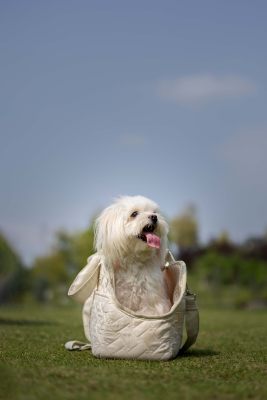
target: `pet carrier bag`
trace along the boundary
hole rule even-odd
[[[115,296],[113,271],[109,270],[105,264],[104,256],[97,253],[88,258],[86,267],[82,269],[70,287],[68,295],[83,304],[83,320],[85,335],[89,343],[74,341],[66,342],[65,347],[69,350],[80,350],[91,349],[94,356],[102,358],[112,358],[158,360],[168,360],[187,350],[196,340],[199,328],[199,317],[195,295],[189,292],[186,282],[186,264],[182,261],[175,261],[172,255],[168,250],[165,264],[162,269],[164,273],[171,275],[173,286],[171,295],[173,304],[169,312],[163,315],[155,316],[146,316],[130,310],[119,303]],[[183,346],[182,341],[184,324],[187,336]]]

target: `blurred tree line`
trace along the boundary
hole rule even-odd
[[[229,234],[225,231],[221,232],[218,236],[205,245],[199,244],[199,229],[195,207],[189,206],[182,214],[175,217],[170,224],[170,240],[175,243],[178,249],[177,258],[185,261],[190,272],[189,279],[192,278],[193,286],[201,297],[214,304],[228,306],[259,308],[267,308],[267,233],[261,237],[251,237],[240,244],[236,244],[231,241]]]
[[[190,206],[170,221],[170,241],[174,246],[177,259],[183,259],[186,263],[190,272],[189,281],[204,303],[208,303],[225,306],[248,307],[267,307],[267,235],[256,238],[251,238],[238,245],[232,242],[227,232],[223,232],[216,238],[204,245],[199,242],[199,226],[195,206]],[[49,254],[35,259],[32,265],[27,268],[22,262],[19,256],[5,238],[3,234],[0,234],[0,303],[30,299],[34,299],[41,302],[55,301],[61,303],[68,302],[67,291],[70,284],[79,271],[86,263],[87,257],[93,253],[94,231],[92,221],[87,229],[79,232],[70,233],[62,230],[56,233],[54,245]]]
[[[19,256],[12,247],[6,239],[3,234],[0,233],[0,303],[18,300],[21,295],[24,291],[28,289],[28,281],[29,275],[27,270],[23,264]]]
[[[61,303],[67,300],[66,294],[69,285],[82,267],[86,265],[86,261],[89,255],[93,253],[93,246],[94,236],[93,223],[86,230],[74,233],[69,233],[62,230],[55,234],[55,243],[49,254],[36,258],[31,266],[25,266],[8,241],[4,237],[2,233],[0,236],[0,303],[22,300],[26,297],[42,302],[53,300]]]
[[[70,283],[81,269],[86,265],[86,261],[89,255],[93,254],[94,233],[93,224],[91,224],[85,231],[77,232],[72,234],[62,231],[57,232],[55,236],[55,244],[53,250],[47,256],[39,257],[34,261],[31,272],[32,287],[34,298],[40,301],[54,300],[59,301],[66,300],[66,294]]]

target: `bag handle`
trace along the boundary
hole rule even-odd
[[[185,325],[187,337],[186,340],[180,349],[179,354],[183,353],[187,350],[195,343],[198,336],[199,330],[199,313],[196,300],[196,295],[191,292],[188,287],[188,284],[186,284],[185,301]],[[173,263],[177,263],[171,251],[167,249],[166,260],[167,260],[163,268],[169,267]]]
[[[65,349],[72,351],[75,350],[81,350],[79,351],[91,349],[91,343],[87,343],[79,341],[78,341],[72,340],[74,341],[69,341],[65,343]]]
[[[198,336],[199,330],[199,313],[196,301],[196,295],[190,292],[187,286],[185,297],[185,325],[187,337],[186,340],[182,346],[179,351],[179,355],[184,353],[187,350],[195,343]]]

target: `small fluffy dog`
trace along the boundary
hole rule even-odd
[[[163,217],[160,215],[158,207],[153,201],[141,196],[126,196],[120,198],[113,204],[105,209],[96,221],[96,234],[95,239],[97,251],[103,254],[108,267],[113,269],[115,280],[115,293],[118,300],[122,305],[136,312],[146,315],[157,315],[167,313],[170,309],[172,305],[168,293],[168,288],[161,267],[164,265],[167,246],[167,240],[168,226]]]

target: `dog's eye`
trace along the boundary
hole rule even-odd
[[[132,218],[135,218],[138,214],[137,210],[136,212],[135,210],[131,215]]]

